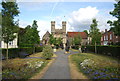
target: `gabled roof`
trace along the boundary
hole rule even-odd
[[[43,39],[45,39],[45,38],[50,36],[50,33],[47,31],[43,36],[42,40]]]
[[[79,35],[83,38],[81,39],[87,39],[88,36],[87,35],[85,32],[67,32],[68,37],[75,37]]]

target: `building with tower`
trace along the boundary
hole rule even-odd
[[[54,37],[57,38],[61,38],[63,42],[64,48],[65,46],[67,37],[66,36],[66,21],[62,21],[62,29],[56,29],[55,26],[55,21],[51,21],[51,35],[52,33]]]

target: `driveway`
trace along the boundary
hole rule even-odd
[[[45,75],[40,79],[71,79],[70,72],[70,70],[68,60],[68,56],[71,54],[79,53],[76,51],[70,51],[70,54],[64,54],[65,51],[63,50],[59,50],[61,51],[57,51],[55,54],[57,55],[57,57],[55,61],[49,68],[46,72]]]

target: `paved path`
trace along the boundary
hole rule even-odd
[[[57,57],[55,61],[49,68],[45,74],[42,78],[43,79],[71,79],[70,74],[70,70],[68,60],[68,55],[71,55],[69,54],[64,54],[65,51],[63,50],[59,50],[61,51],[57,51],[55,54],[57,55]],[[79,53],[77,52],[69,51],[72,53],[70,54]]]

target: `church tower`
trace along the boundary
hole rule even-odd
[[[63,43],[65,49],[66,39],[66,21],[62,21],[62,26],[63,34],[62,32],[63,36]]]
[[[51,33],[54,34],[55,32],[55,21],[51,21]]]
[[[62,29],[65,34],[66,32],[66,21],[62,21]]]

